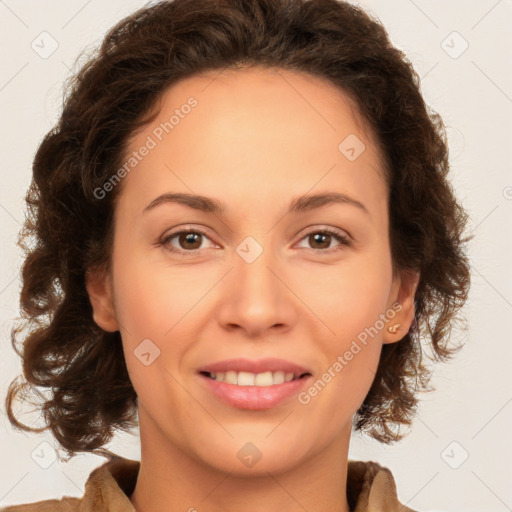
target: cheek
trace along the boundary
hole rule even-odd
[[[171,392],[174,381],[167,371],[174,376],[189,346],[188,340],[193,339],[193,331],[197,328],[198,318],[202,313],[202,304],[201,299],[207,289],[205,282],[205,276],[198,273],[185,273],[180,266],[157,267],[142,256],[119,258],[114,265],[115,310],[122,335],[124,353],[129,375],[135,389],[145,403],[155,402]]]
[[[174,327],[200,299],[204,291],[204,284],[189,282],[183,282],[183,271],[178,267],[161,267],[161,271],[142,255],[138,258],[125,258],[118,260],[114,267],[115,291],[116,297],[115,304],[119,322],[132,343],[144,338],[153,338],[157,340],[164,341],[170,336],[170,332]]]
[[[374,378],[381,351],[383,322],[381,317],[385,314],[390,288],[392,283],[391,266],[382,261],[361,258],[358,262],[340,268],[338,272],[331,272],[330,276],[320,280],[325,285],[315,288],[311,287],[310,296],[315,295],[313,311],[328,329],[322,329],[323,334],[317,337],[317,347],[325,356],[323,381],[329,381],[333,394],[330,399],[336,400],[339,394],[351,409],[357,409],[364,398]],[[349,397],[346,390],[350,390]]]
[[[362,332],[375,326],[382,328],[381,322],[378,322],[380,315],[384,314],[387,303],[392,282],[391,269],[381,263],[373,262],[362,262],[365,264],[340,267],[339,271],[333,272],[321,279],[315,281],[323,286],[313,286],[311,279],[307,285],[310,290],[305,292],[311,297],[316,297],[313,301],[317,308],[312,308],[318,315],[331,329],[341,341],[356,337]]]
[[[175,404],[177,390],[175,381],[172,376],[176,374],[175,362],[180,361],[185,346],[179,340],[187,339],[183,335],[183,328],[187,326],[186,314],[190,307],[178,283],[155,271],[155,267],[144,262],[144,258],[125,258],[115,266],[115,293],[116,313],[121,332],[123,349],[130,380],[139,398],[139,403],[148,409],[153,411],[164,403]]]

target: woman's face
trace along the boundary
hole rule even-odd
[[[179,82],[166,92],[159,115],[130,140],[127,170],[116,210],[112,276],[107,281],[88,283],[95,321],[106,330],[121,332],[127,369],[139,399],[141,441],[148,451],[180,453],[225,472],[249,473],[286,470],[308,459],[348,446],[352,418],[372,385],[383,343],[398,341],[406,333],[412,319],[413,290],[406,280],[393,280],[388,231],[388,205],[382,163],[375,144],[351,110],[346,96],[331,84],[301,73],[257,69],[198,75]],[[199,195],[213,203],[190,199],[186,202],[165,200],[165,194]],[[347,200],[330,201],[298,198],[337,193]],[[401,322],[402,330],[393,335],[384,327]],[[301,379],[283,382],[289,373]],[[216,381],[205,373],[222,373]]]

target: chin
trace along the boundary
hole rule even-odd
[[[284,445],[284,439],[276,437],[275,442],[269,442],[267,430],[259,436],[255,435],[238,435],[232,438],[225,433],[226,439],[221,439],[211,436],[211,446],[205,443],[191,448],[195,459],[217,471],[242,478],[258,476],[268,476],[267,473],[278,474],[288,471],[301,462],[302,455],[297,449],[299,443],[287,436],[288,445]]]

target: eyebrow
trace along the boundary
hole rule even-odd
[[[342,193],[324,193],[322,194],[311,194],[301,196],[292,200],[288,208],[289,213],[299,213],[309,211],[330,204],[346,204],[354,206],[369,215],[371,215],[363,203]],[[197,210],[209,213],[223,214],[225,209],[222,203],[215,199],[199,195],[184,193],[165,193],[152,201],[149,205],[144,208],[143,213],[153,209],[161,204],[172,203],[176,203],[185,205]]]

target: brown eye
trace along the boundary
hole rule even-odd
[[[329,229],[323,229],[308,233],[302,240],[307,240],[307,247],[318,252],[329,253],[343,249],[344,246],[350,246],[350,242],[349,238],[336,231]],[[333,241],[338,241],[338,245],[334,246],[330,246]]]
[[[326,233],[315,233],[309,235],[308,240],[311,245],[313,249],[325,249],[329,248],[332,236]]]
[[[206,240],[210,240],[206,234],[200,230],[193,230],[190,229],[186,230],[177,231],[166,236],[160,241],[160,245],[164,246],[167,250],[189,256],[196,255],[202,248],[203,242]]]
[[[199,249],[201,245],[202,239],[201,241],[202,234],[195,232],[182,232],[178,234],[178,241],[180,248],[191,249],[189,250]]]

